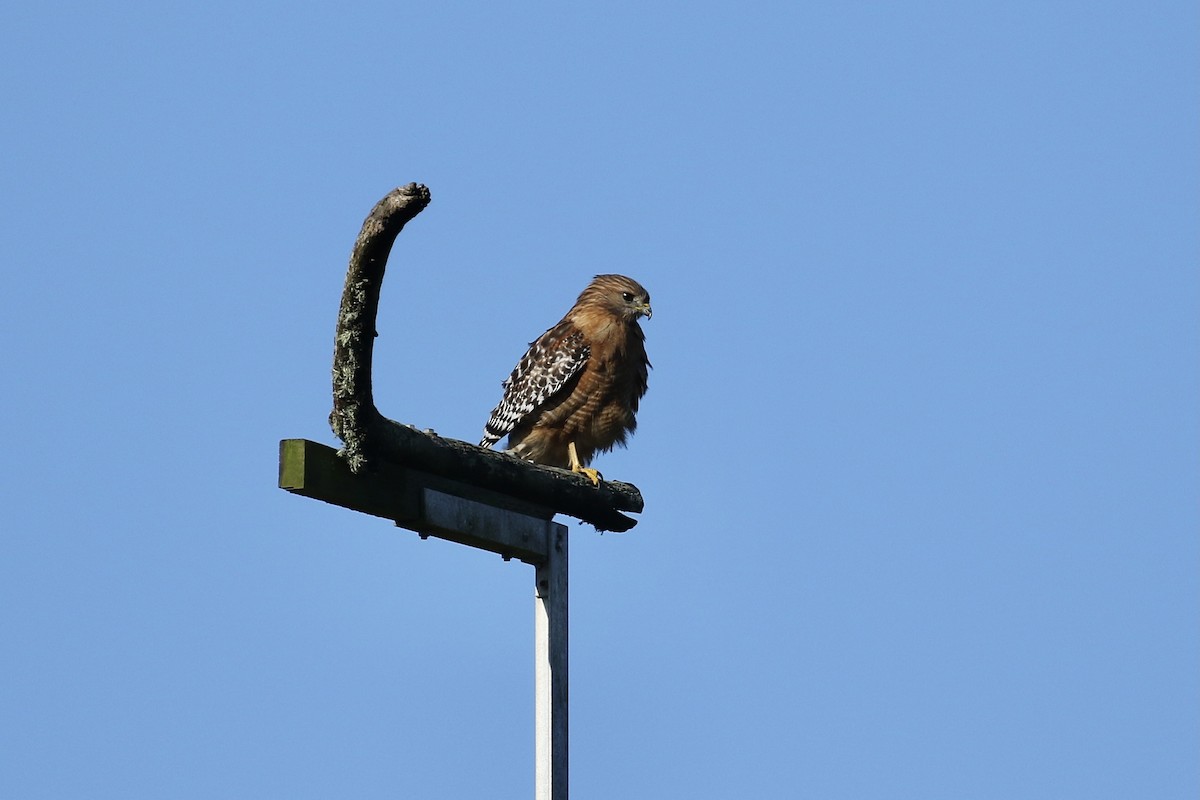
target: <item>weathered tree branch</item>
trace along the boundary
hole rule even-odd
[[[595,488],[587,478],[564,470],[542,466],[458,440],[448,439],[385,418],[374,406],[371,376],[374,337],[380,292],[389,253],[403,226],[427,206],[431,198],[426,186],[411,184],[393,190],[376,205],[366,218],[351,255],[337,323],[333,365],[333,408],[329,423],[344,445],[340,452],[354,473],[361,472],[375,457],[523,500],[588,522],[599,530],[626,531],[637,523],[620,511],[641,512],[644,504],[639,490],[631,484],[605,481]]]

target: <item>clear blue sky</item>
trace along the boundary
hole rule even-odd
[[[364,214],[396,184],[426,182],[434,201],[400,238],[385,287],[377,352],[377,401],[388,416],[474,441],[523,345],[555,321],[594,273],[628,272],[651,290],[656,316],[645,325],[654,370],[633,446],[597,461],[606,476],[639,484],[648,506],[631,534],[601,536],[572,524],[572,787],[575,798],[1185,799],[1200,794],[1200,14],[1195,2],[357,4],[26,4],[6,10],[0,32],[3,408],[9,429],[0,474],[0,798],[530,798],[533,789],[531,569],[275,489],[277,440],[297,436],[326,441],[333,324],[347,256]]]

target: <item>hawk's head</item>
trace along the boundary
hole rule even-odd
[[[635,322],[639,317],[644,316],[649,319],[653,316],[649,293],[637,281],[622,275],[610,274],[596,276],[592,282],[579,297],[580,301],[597,303],[615,316],[627,322]]]

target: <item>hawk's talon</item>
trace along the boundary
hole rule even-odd
[[[581,466],[576,466],[572,468],[572,472],[585,475],[593,484],[594,486],[598,487],[602,479],[602,475],[597,469]]]

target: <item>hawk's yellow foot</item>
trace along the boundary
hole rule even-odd
[[[601,473],[595,469],[583,466],[578,457],[574,442],[568,442],[568,455],[570,468],[573,473],[583,473],[594,485],[598,487],[602,477]]]
[[[581,473],[588,477],[594,485],[598,487],[602,478],[601,474],[597,469],[580,466],[572,467],[572,472]]]

